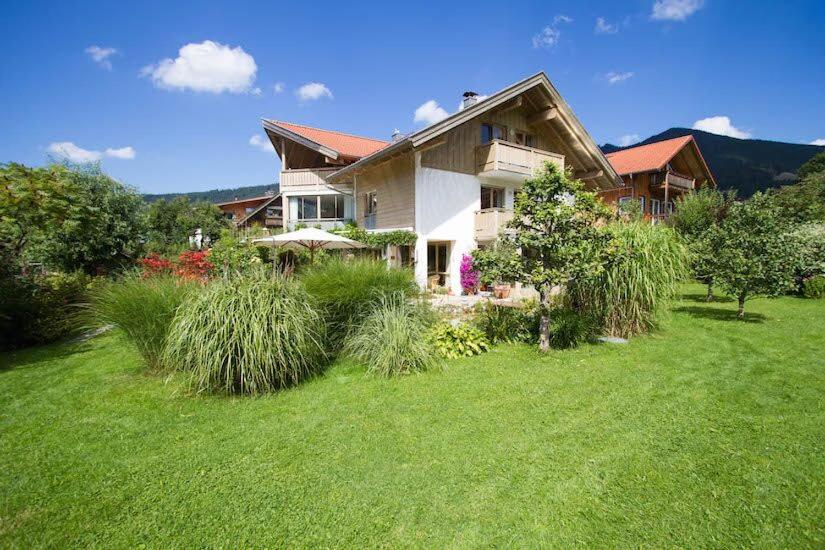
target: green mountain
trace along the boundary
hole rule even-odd
[[[186,196],[192,201],[205,201],[217,203],[230,201],[240,199],[263,196],[269,191],[273,191],[277,194],[279,186],[275,183],[270,185],[264,185],[240,187],[228,189],[220,189],[205,191],[182,193],[154,194],[147,194],[143,195],[145,201],[150,202],[162,199],[169,200],[181,196]]]
[[[748,197],[756,191],[793,183],[796,179],[795,173],[802,164],[816,154],[825,150],[825,146],[819,146],[750,139],[739,139],[686,128],[672,128],[632,146],[647,144],[687,135],[693,135],[707,163],[714,175],[720,189],[736,189],[739,196]],[[607,144],[601,147],[604,153],[609,153],[625,148]]]

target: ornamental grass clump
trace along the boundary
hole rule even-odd
[[[372,312],[352,331],[345,344],[345,353],[366,366],[368,372],[388,377],[411,374],[432,369],[439,365],[439,361],[428,340],[429,327],[431,316],[423,305],[410,302],[403,293],[382,297]]]
[[[324,314],[329,332],[330,349],[339,349],[348,334],[381,303],[382,296],[400,294],[410,297],[417,293],[411,269],[389,268],[385,262],[366,259],[360,259],[348,261],[333,259],[326,262],[312,266],[299,277],[308,292],[314,298]]]
[[[185,303],[175,318],[164,357],[170,367],[189,374],[191,387],[199,392],[257,395],[297,384],[319,371],[325,361],[323,320],[307,293],[295,282],[279,276],[273,277],[261,272],[231,279],[215,280]]]
[[[598,323],[606,333],[612,336],[625,337],[647,332],[656,326],[670,299],[675,295],[687,269],[686,252],[671,228],[640,222],[625,223],[615,222],[607,228],[619,250],[598,276],[573,281],[568,287],[568,296],[575,307]]]
[[[91,324],[95,326],[111,325],[121,330],[135,346],[149,369],[155,372],[162,369],[162,356],[172,322],[180,306],[195,289],[192,283],[170,275],[148,277],[129,276],[119,281],[110,282],[96,287],[90,291],[89,312]]]

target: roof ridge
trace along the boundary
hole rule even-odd
[[[303,124],[296,123],[271,119],[266,119],[268,122],[280,125],[281,124],[285,124],[299,127],[307,129],[326,132],[349,137],[382,143],[389,143],[389,141],[369,137],[361,136],[349,133],[310,126]]]
[[[651,146],[678,140],[682,140],[686,138],[689,140],[694,139],[692,135],[688,134],[690,135],[676,137],[654,142],[638,145],[629,146],[616,151],[605,154],[606,157],[629,151],[634,149],[638,149]]]

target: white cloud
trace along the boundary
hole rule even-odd
[[[532,40],[533,48],[551,48],[557,44],[562,32],[558,29],[559,23],[572,23],[573,19],[565,15],[556,15],[553,20],[552,24],[545,27],[537,34],[533,36]]]
[[[100,161],[104,156],[121,159],[134,159],[136,155],[136,151],[133,147],[129,146],[117,149],[109,148],[103,152],[95,150],[89,150],[82,148],[71,142],[53,142],[47,147],[47,151],[53,154],[64,158],[72,162],[81,164]]]
[[[653,6],[652,10],[651,19],[658,20],[683,21],[695,12],[702,8],[705,0],[656,0]]]
[[[820,138],[814,140],[809,143],[810,145],[825,146],[825,138]]]
[[[631,145],[640,141],[640,137],[639,134],[627,134],[620,137],[618,141],[619,146],[626,147]]]
[[[296,90],[296,95],[300,101],[312,101],[324,98],[332,99],[333,95],[330,89],[325,84],[317,82],[311,82],[303,85]]]
[[[136,155],[136,152],[134,148],[130,146],[120,148],[116,149],[111,148],[107,148],[105,152],[106,156],[115,158],[124,159],[134,159]]]
[[[414,113],[414,122],[418,123],[423,122],[428,125],[433,124],[445,118],[450,115],[434,100],[429,100],[417,108]]]
[[[282,93],[285,89],[285,84],[282,82],[276,82],[278,83],[274,84],[273,89],[274,93],[278,94]]]
[[[117,53],[117,49],[109,47],[101,47],[96,45],[92,45],[84,50],[91,58],[95,63],[108,70],[112,70],[112,65],[109,57]]]
[[[270,141],[259,134],[254,134],[249,138],[248,143],[264,152],[269,153],[275,154],[275,150]]]
[[[596,19],[596,23],[594,31],[597,34],[614,34],[618,33],[619,29],[618,24],[610,24],[604,17],[599,17]]]
[[[751,137],[751,133],[739,129],[732,125],[729,117],[725,116],[714,116],[699,120],[693,124],[693,129],[700,130],[716,134],[742,139],[747,139]]]
[[[145,67],[141,70],[141,76],[149,76],[156,86],[163,89],[178,90],[190,89],[199,92],[221,93],[225,92],[236,93],[255,93],[254,83],[257,70],[257,66],[253,57],[245,52],[240,46],[234,48],[209,40],[199,43],[190,43],[181,47],[175,59],[166,58],[156,64]]]
[[[620,82],[627,80],[633,77],[635,73],[633,72],[625,72],[621,73],[612,71],[605,74],[605,79],[607,80],[608,84],[613,85]]]

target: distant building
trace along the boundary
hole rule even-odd
[[[217,203],[226,218],[230,220],[237,228],[249,228],[256,224],[264,228],[277,228],[283,226],[282,207],[282,198],[280,193],[270,193],[262,196]]]

